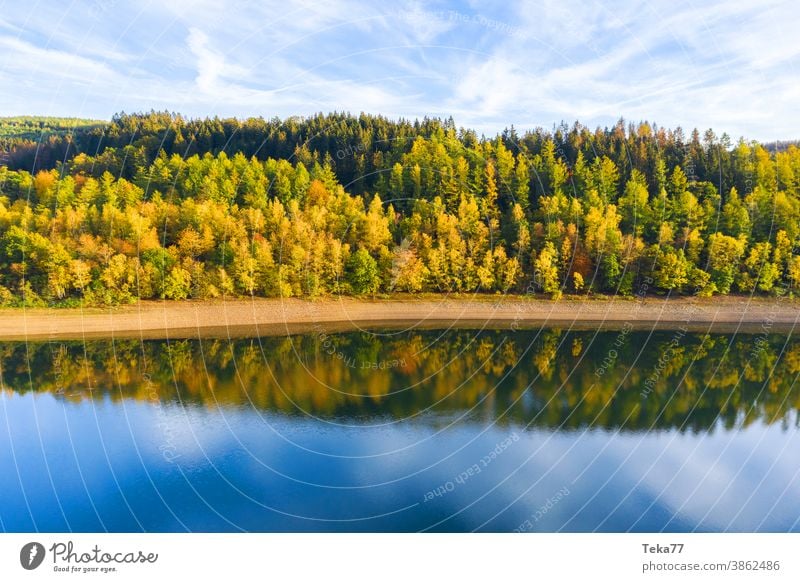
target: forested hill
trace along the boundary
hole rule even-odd
[[[191,119],[165,112],[152,112],[145,114],[118,114],[108,123],[82,119],[25,117],[0,118],[0,148],[6,153],[8,168],[35,171],[54,168],[82,153],[116,176],[132,178],[138,166],[152,163],[161,152],[189,157],[195,154],[242,153],[247,157],[285,159],[305,162],[329,160],[341,182],[348,185],[358,182],[371,191],[380,180],[382,171],[391,169],[412,148],[415,138],[434,139],[444,144],[453,139],[479,158],[483,153],[479,146],[488,140],[467,129],[457,129],[452,119],[392,120],[379,116],[336,113],[305,118]],[[725,134],[717,137],[712,130],[687,134],[682,129],[668,130],[645,123],[636,125],[620,121],[615,127],[592,130],[577,123],[570,127],[564,124],[552,131],[538,129],[520,135],[512,128],[497,136],[512,153],[532,156],[541,153],[547,142],[554,141],[558,156],[570,166],[576,164],[578,152],[582,152],[585,160],[606,156],[614,162],[625,181],[633,168],[652,176],[659,157],[664,160],[667,172],[680,164],[694,180],[711,182],[724,192],[736,185],[742,192],[746,184],[748,168],[738,167],[732,154],[736,144]],[[763,145],[769,151],[784,151],[796,142],[778,142]]]
[[[713,293],[778,293],[800,284],[800,150],[793,145],[770,150],[757,143],[731,143],[728,136],[659,128],[646,123],[591,130],[578,124],[518,134],[512,129],[489,139],[456,127],[452,120],[392,121],[379,116],[336,114],[281,120],[190,120],[168,113],[115,116],[109,124],[77,123],[73,130],[48,132],[43,140],[23,134],[0,137],[0,302],[34,304],[79,301],[114,303],[140,297],[187,298],[227,295],[306,296],[332,293],[449,292],[598,292],[630,295],[646,292]]]
[[[0,164],[10,164],[13,168],[22,163],[30,162],[26,169],[34,169],[33,158],[31,154],[35,153],[37,146],[43,146],[42,151],[47,157],[40,157],[37,166],[42,167],[42,163],[47,159],[46,166],[51,167],[55,166],[56,160],[53,156],[56,152],[64,152],[65,136],[73,134],[84,134],[93,129],[105,127],[108,122],[88,119],[35,116],[17,116],[15,117],[0,117]]]

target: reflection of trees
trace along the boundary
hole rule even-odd
[[[402,418],[426,409],[439,414],[474,409],[474,418],[550,427],[686,428],[699,431],[713,426],[718,417],[728,427],[760,421],[770,422],[795,420],[800,403],[800,390],[792,386],[800,367],[800,342],[779,336],[683,336],[677,342],[673,333],[631,334],[621,343],[616,333],[548,331],[532,332],[419,331],[383,338],[367,333],[336,334],[236,340],[170,341],[103,341],[30,344],[0,343],[0,363],[4,388],[17,392],[48,392],[70,400],[97,398],[151,400],[153,387],[161,400],[213,406],[245,405],[284,413],[358,417],[380,415]],[[611,348],[618,352],[611,366],[602,366]],[[653,391],[643,397],[642,388],[649,379]]]

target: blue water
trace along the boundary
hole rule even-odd
[[[718,366],[738,350],[730,337],[706,352],[706,364],[692,359],[703,338],[690,338],[673,369],[662,371],[657,391],[643,399],[638,386],[654,367],[634,337],[601,376],[609,390],[595,397],[590,384],[616,334],[558,334],[555,344],[539,333],[508,336],[496,331],[482,336],[463,331],[429,336],[430,331],[376,339],[368,361],[363,348],[368,339],[337,335],[338,348],[357,358],[319,357],[318,338],[245,340],[218,343],[182,342],[177,349],[162,342],[41,345],[33,354],[17,345],[5,345],[0,403],[0,527],[6,531],[743,531],[800,531],[800,459],[793,368],[785,338],[774,338],[770,374],[752,375],[725,389],[712,373],[730,375]],[[391,360],[405,363],[385,370],[359,370],[352,362]],[[760,389],[779,373],[786,377],[775,390]],[[658,339],[650,338],[646,349],[658,358]],[[583,340],[582,354],[575,356],[575,339]],[[433,350],[419,338],[436,341],[440,352]],[[540,355],[551,354],[544,370]],[[743,344],[737,357],[749,358]]]

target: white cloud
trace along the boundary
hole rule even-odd
[[[247,76],[247,70],[242,67],[227,63],[223,55],[209,47],[209,37],[199,29],[191,28],[187,41],[187,46],[196,59],[197,74],[196,82],[199,89],[208,93],[214,93],[218,92],[224,79],[238,79]]]
[[[706,128],[761,139],[800,137],[800,121],[794,113],[798,96],[797,65],[800,47],[793,39],[800,22],[800,13],[789,0],[769,0],[757,5],[747,0],[697,5],[663,0],[652,2],[533,0],[491,6],[478,2],[422,2],[412,0],[387,8],[359,0],[334,0],[322,4],[308,0],[177,0],[132,6],[120,3],[88,23],[83,12],[66,10],[52,0],[43,0],[36,13],[19,3],[4,14],[0,29],[24,31],[19,38],[0,37],[0,71],[4,71],[7,89],[0,105],[18,112],[53,102],[65,114],[85,104],[91,110],[173,108],[191,115],[302,115],[331,109],[380,113],[392,116],[453,115],[458,123],[492,133],[514,123],[519,129],[577,119],[589,125],[613,123],[620,115],[634,122],[644,118],[662,125]],[[28,90],[13,90],[35,81],[42,94],[33,99]]]
[[[89,82],[100,77],[113,77],[113,71],[103,62],[76,54],[48,48],[41,48],[20,39],[6,36],[0,36],[0,51],[3,55],[2,62],[2,69],[8,72],[12,71],[33,77],[39,74],[51,75],[64,79],[69,79]]]
[[[22,29],[15,25],[9,22],[2,18],[0,18],[0,28],[1,28],[15,32],[19,33],[22,32]]]
[[[433,11],[426,9],[419,1],[412,1],[400,5],[392,12],[386,13],[382,16],[387,30],[401,34],[405,43],[409,45],[425,45],[433,42],[444,34],[452,30],[455,25],[455,21],[451,19],[445,11]]]

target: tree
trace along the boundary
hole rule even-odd
[[[633,175],[626,185],[624,193],[619,199],[619,209],[621,217],[621,225],[626,232],[630,232],[636,235],[641,235],[650,218],[648,210],[648,193],[644,177],[638,170],[634,170]]]
[[[612,160],[606,156],[596,158],[592,163],[591,180],[591,186],[598,194],[604,203],[614,202],[616,199],[619,177],[619,173],[618,169]]]
[[[557,263],[557,253],[552,243],[548,242],[539,253],[534,263],[534,280],[538,288],[544,292],[551,294],[554,298],[560,296],[561,292]]]
[[[377,263],[373,257],[364,249],[358,249],[348,260],[346,266],[346,277],[351,289],[354,294],[373,294],[378,291],[380,284],[380,278]]]
[[[572,276],[573,278],[573,289],[578,293],[583,290],[584,286],[584,280],[582,275],[578,272],[573,272]]]
[[[752,246],[749,254],[744,262],[745,270],[739,273],[738,286],[741,291],[751,293],[757,290],[765,292],[770,292],[781,275],[778,266],[774,263],[770,261],[772,249],[772,245],[768,242],[760,242]]]
[[[402,243],[393,250],[390,277],[387,287],[388,292],[394,291],[417,292],[422,291],[428,274],[428,270],[419,258],[415,250],[411,246],[410,242],[406,238]]]
[[[404,169],[401,163],[395,163],[392,169],[389,184],[389,193],[392,200],[397,201],[403,200],[405,198],[404,179],[403,180]]]
[[[521,209],[526,210],[530,204],[529,196],[530,192],[530,179],[527,160],[521,155],[517,157],[514,176],[514,201]]]
[[[686,259],[682,249],[676,251],[672,249],[664,250],[656,248],[656,266],[654,272],[654,281],[656,286],[662,289],[670,291],[674,290],[679,291],[689,282],[689,275],[691,267]]]
[[[745,245],[744,240],[735,238],[719,233],[713,233],[709,238],[707,263],[710,273],[711,281],[714,285],[717,292],[724,294],[729,293],[734,282],[740,260],[744,253]]]
[[[376,253],[391,242],[391,234],[389,228],[389,221],[384,212],[382,201],[377,194],[371,202],[366,217],[362,224],[360,239],[368,251]]]
[[[495,166],[491,160],[486,162],[485,173],[485,196],[483,200],[482,210],[482,214],[488,218],[491,230],[497,230],[499,217],[498,200],[498,189],[496,183],[496,175]]]
[[[800,256],[794,256],[789,260],[788,273],[788,278],[791,285],[794,290],[800,288]]]
[[[722,222],[723,233],[733,237],[750,236],[750,216],[747,209],[741,201],[736,188],[731,188],[728,198],[723,207]]]
[[[174,266],[170,271],[165,280],[163,288],[163,297],[167,299],[180,300],[185,299],[190,296],[191,284],[191,275],[187,270],[180,266]]]

